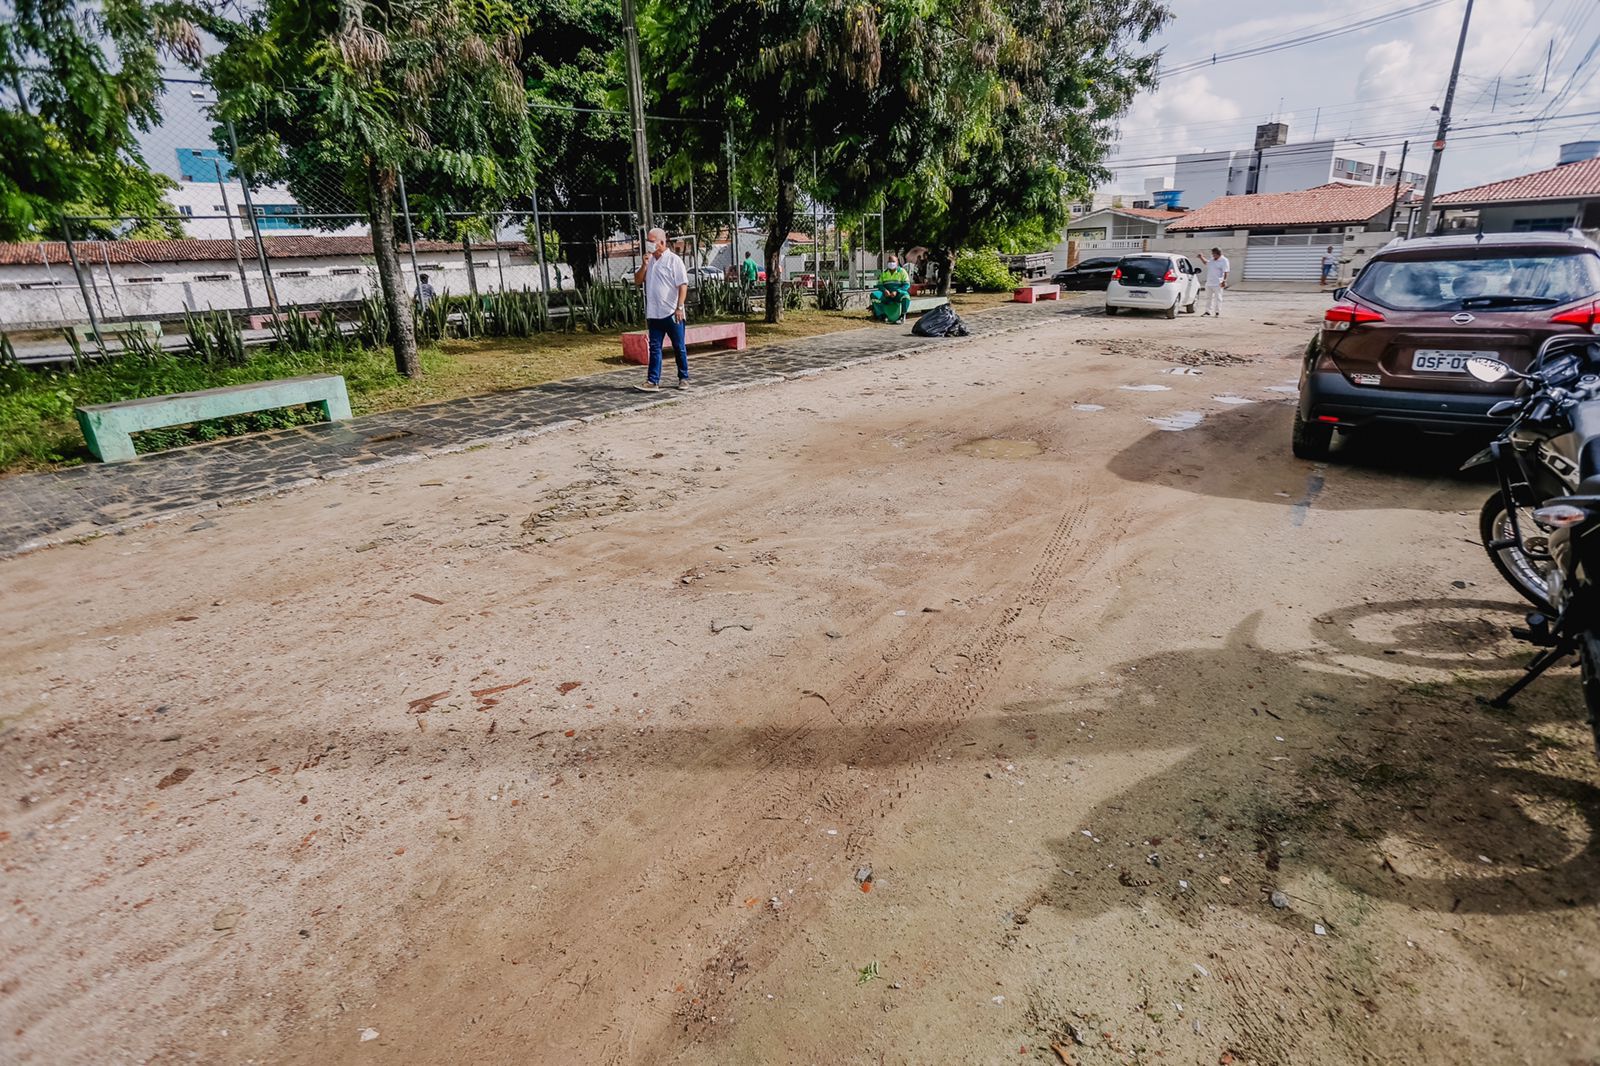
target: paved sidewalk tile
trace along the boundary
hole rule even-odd
[[[0,479],[0,556],[265,494],[378,465],[535,433],[570,422],[673,401],[681,395],[671,387],[651,396],[631,387],[643,378],[640,368],[607,372],[530,387],[364,416],[348,422],[315,424],[151,454],[121,465],[90,464],[61,471]],[[911,335],[909,328],[880,325],[737,352],[692,355],[696,389],[713,390],[770,381],[861,361],[963,343],[957,339],[931,340]],[[1083,309],[1045,303],[999,307],[964,318],[973,337],[991,336],[1036,325]]]

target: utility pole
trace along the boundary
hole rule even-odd
[[[622,17],[625,36],[629,108],[632,127],[636,194],[644,229],[648,231],[654,224],[651,196],[650,170],[645,125],[644,101],[634,0],[622,0]]]
[[[1405,174],[1404,169],[1409,148],[1409,139],[1403,143],[1402,151],[1394,185],[1394,193],[1387,227],[1390,231],[1394,231],[1401,185]]]
[[[1442,157],[1450,124],[1453,99],[1457,84],[1474,1],[1467,0],[1460,34],[1442,108],[1421,207],[1421,215],[1425,232],[1431,225],[1431,214]]]

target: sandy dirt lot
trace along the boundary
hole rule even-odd
[[[21,1063],[1589,1063],[1600,1060],[1600,781],[1573,672],[1557,671],[1505,714],[1476,705],[1524,656],[1504,631],[1522,612],[1473,539],[1484,486],[1451,473],[1457,447],[1380,438],[1315,467],[1287,452],[1297,359],[1325,297],[1237,294],[1225,320],[1063,316],[1026,332],[746,391],[712,394],[524,442],[421,462],[0,564],[0,782],[0,1058]]]

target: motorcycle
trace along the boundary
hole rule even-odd
[[[1506,580],[1537,608],[1513,634],[1543,649],[1521,678],[1489,703],[1501,708],[1553,665],[1575,654],[1579,657],[1584,697],[1600,751],[1600,342],[1570,334],[1545,341],[1528,372],[1519,372],[1499,360],[1482,357],[1467,360],[1467,371],[1481,382],[1520,378],[1518,396],[1495,405],[1491,413],[1513,418],[1495,441],[1464,464],[1463,470],[1493,463],[1500,485],[1480,512],[1480,537],[1493,563]]]

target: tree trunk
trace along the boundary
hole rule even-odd
[[[373,247],[382,291],[388,314],[397,372],[407,378],[420,378],[422,374],[415,337],[410,295],[405,289],[395,236],[393,195],[390,187],[386,184],[375,163],[369,162],[367,169],[369,209]]]
[[[768,324],[781,322],[782,304],[782,248],[788,237],[794,223],[794,186],[795,170],[786,141],[786,120],[779,118],[774,133],[773,158],[776,171],[777,185],[775,209],[768,221],[768,231],[764,250],[767,274],[765,320]]]
[[[575,288],[585,289],[592,284],[594,277],[594,269],[598,259],[597,242],[605,239],[597,230],[593,239],[574,241],[563,245],[566,261],[572,270]]]
[[[951,290],[954,268],[956,260],[956,253],[954,249],[944,250],[930,250],[930,258],[939,264],[940,276],[938,294],[944,296],[948,296]]]

